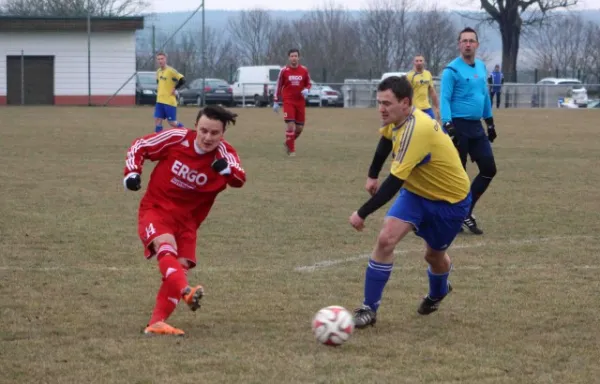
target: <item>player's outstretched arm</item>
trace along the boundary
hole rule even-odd
[[[386,204],[396,195],[403,185],[404,181],[392,174],[390,174],[382,184],[375,194],[357,211],[358,216],[364,220],[368,216]]]
[[[441,100],[440,104],[441,110],[441,119],[442,123],[447,123],[452,121],[451,105],[452,95],[454,90],[455,80],[454,70],[448,67],[446,67],[443,71],[441,79],[440,89],[441,96]]]
[[[392,141],[382,136],[379,141],[374,154],[368,173],[368,177],[372,179],[377,179],[382,168],[386,160],[392,151],[393,145]]]
[[[153,133],[134,140],[132,144],[127,151],[124,172],[124,176],[129,176],[133,174],[141,175],[143,166],[144,160],[157,161],[167,154],[168,148],[181,142],[185,137],[188,132],[186,129],[170,129],[157,133]]]
[[[490,95],[486,88],[485,90],[484,88],[484,97],[483,118],[487,119],[492,117],[492,111]]]

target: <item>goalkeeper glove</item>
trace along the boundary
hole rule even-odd
[[[460,138],[456,131],[456,130],[454,126],[451,122],[448,122],[444,123],[443,127],[446,132],[450,137],[456,148],[457,147],[458,148],[460,142]]]
[[[273,111],[276,113],[278,113],[280,108],[280,106],[278,102],[276,100],[273,105]]]
[[[142,188],[141,187],[141,178],[139,174],[135,173],[131,173],[125,177],[123,182],[126,189],[133,191],[137,191]]]
[[[487,126],[488,138],[491,143],[497,138],[497,134],[495,129],[495,125],[492,117],[485,119],[485,121]]]
[[[221,175],[230,175],[231,173],[231,169],[228,163],[225,159],[221,158],[214,161],[211,165],[211,166],[213,170]]]
[[[308,95],[309,91],[309,90],[305,88],[305,90],[304,88],[301,92],[302,96],[306,99]]]

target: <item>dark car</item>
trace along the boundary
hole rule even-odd
[[[156,102],[156,91],[157,87],[156,76],[156,72],[148,71],[140,71],[136,73],[136,104],[141,105],[154,105]]]
[[[221,79],[209,78],[205,79],[205,85],[203,93],[203,79],[201,77],[200,79],[196,79],[183,87],[179,92],[179,105],[188,105],[186,104],[202,105],[202,98],[204,93],[205,96],[206,104],[221,104],[225,106],[233,106],[233,95],[231,86],[226,81]]]

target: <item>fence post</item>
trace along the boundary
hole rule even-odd
[[[537,83],[538,81],[538,70],[536,67],[534,70],[534,83]]]
[[[25,79],[25,75],[24,70],[25,72],[24,57],[24,50],[21,50],[21,105],[25,105],[25,83],[24,85]]]
[[[202,18],[201,35],[201,39],[202,53],[201,51],[202,59],[202,101],[201,105],[203,108],[206,104],[205,100],[206,96],[206,71],[207,63],[206,50],[205,27],[205,4],[202,0],[201,20]]]
[[[88,0],[87,23],[87,56],[88,64],[87,62],[88,88],[88,106],[92,106],[92,101],[91,78],[91,18],[89,4]]]
[[[154,23],[152,26],[152,51],[153,57],[155,57],[157,52],[156,53],[156,49],[155,42],[156,44],[155,33],[155,28],[156,30]]]

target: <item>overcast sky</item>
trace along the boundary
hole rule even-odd
[[[246,9],[259,7],[267,9],[291,10],[300,9],[311,9],[324,4],[326,0],[304,0],[292,1],[270,0],[206,0],[206,10],[212,9],[233,10]],[[151,5],[148,11],[153,12],[168,12],[194,10],[201,4],[201,0],[149,0]],[[437,0],[441,8],[461,10],[471,9],[475,10],[479,9],[480,0]],[[333,0],[336,4],[343,3],[347,9],[357,9],[364,8],[369,2],[369,0]],[[579,0],[579,4],[575,9],[600,9],[600,0]],[[434,3],[430,0],[418,0],[418,4]]]

